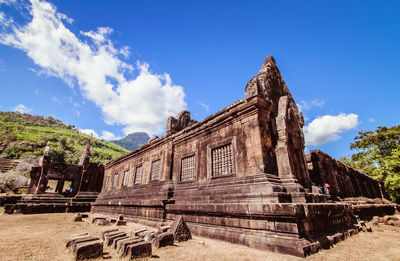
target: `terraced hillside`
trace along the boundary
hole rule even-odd
[[[66,124],[50,116],[46,118],[41,116],[37,116],[12,112],[0,112],[0,158],[17,159],[25,156],[32,155],[39,156],[43,154],[43,150],[47,142],[50,141],[50,157],[52,161],[71,163],[75,164],[79,162],[80,155],[86,143],[87,139],[91,139],[92,145],[91,149],[92,151],[91,161],[98,163],[105,163],[110,160],[121,156],[129,152],[129,151],[116,144],[100,140],[79,132],[74,126]]]

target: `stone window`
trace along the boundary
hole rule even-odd
[[[196,168],[195,155],[190,155],[192,156],[188,156],[181,159],[181,166],[180,181],[182,182],[186,182],[195,181],[196,177]]]
[[[106,176],[104,187],[105,190],[108,190],[109,180],[110,180],[110,176]]]
[[[126,186],[128,185],[129,177],[129,170],[125,170],[127,171],[124,171],[123,176],[122,186]]]
[[[115,173],[113,179],[112,188],[116,188],[118,184],[118,180],[119,176],[118,173]]]
[[[142,179],[142,173],[143,169],[142,166],[138,166],[136,169],[135,177],[134,182],[134,184],[140,184]]]
[[[215,148],[214,147],[211,151],[212,169],[211,173],[212,177],[216,177],[224,175],[232,174],[233,172],[233,156],[232,143],[231,143]]]
[[[154,161],[153,161],[151,166],[150,181],[158,180],[160,179],[161,165],[161,160],[159,159]]]

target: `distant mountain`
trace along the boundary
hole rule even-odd
[[[36,156],[42,156],[45,145],[50,140],[50,149],[49,156],[52,162],[63,162],[77,164],[87,140],[90,139],[92,144],[91,149],[92,153],[90,161],[97,163],[104,163],[128,153],[127,150],[113,143],[103,141],[79,132],[74,126],[66,124],[50,116],[46,118],[45,117],[13,112],[0,112],[0,158],[19,159],[31,155]]]
[[[150,138],[147,133],[141,132],[136,132],[138,133],[133,133],[129,134],[124,138],[119,140],[111,141],[112,142],[124,148],[132,151],[143,145],[147,143]]]

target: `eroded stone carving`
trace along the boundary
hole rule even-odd
[[[197,122],[197,121],[191,119],[190,114],[190,112],[185,110],[179,113],[176,118],[172,116],[168,118],[166,128],[167,135],[171,135],[178,132],[183,129]]]
[[[292,98],[290,93],[282,76],[281,75],[273,57],[269,55],[264,62],[258,74],[249,81],[245,89],[245,95],[246,99],[248,99],[255,96],[259,96],[268,102],[272,103],[277,106],[280,97],[288,95],[291,99]]]

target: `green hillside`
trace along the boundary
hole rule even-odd
[[[141,146],[147,143],[150,138],[147,133],[142,132],[138,132],[136,133],[132,133],[127,135],[125,138],[118,140],[110,141],[121,146],[131,151],[136,149]]]
[[[121,156],[129,152],[129,151],[113,143],[100,140],[79,132],[74,126],[66,124],[50,116],[46,118],[41,116],[37,116],[12,112],[0,112],[0,157],[17,159],[18,158],[30,155],[41,156],[47,141],[50,141],[50,159],[54,162],[78,163],[83,149],[86,143],[87,139],[91,139],[92,144],[91,149],[92,151],[91,162],[103,163]]]

